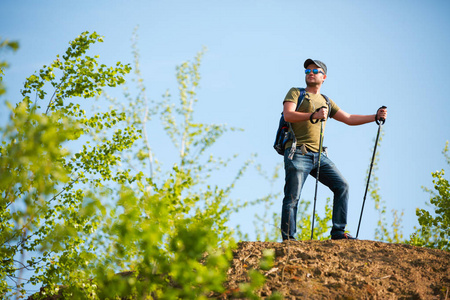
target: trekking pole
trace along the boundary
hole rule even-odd
[[[371,174],[372,169],[374,161],[376,155],[376,151],[379,137],[381,130],[382,125],[386,122],[384,118],[380,118],[380,120],[376,119],[375,120],[378,125],[378,129],[375,144],[371,162],[369,170],[368,178],[366,187],[364,195],[362,207],[356,235],[356,239],[358,236],[364,207],[368,190]],[[379,109],[384,109],[388,107],[384,106],[383,106]],[[378,115],[378,110],[377,113]]]
[[[321,124],[320,132],[319,149],[319,154],[317,172],[316,177],[315,192],[313,208],[312,224],[311,235],[311,240],[313,239],[314,227],[315,217],[315,213],[317,196],[318,184],[320,169],[320,165],[322,149],[323,135],[323,123],[326,119],[322,119],[320,120]],[[322,108],[327,108],[324,106],[323,106],[315,111],[319,111]]]

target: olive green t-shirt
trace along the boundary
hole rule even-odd
[[[320,126],[321,128],[320,121],[314,124],[312,124],[309,120],[301,122],[291,123],[294,132],[297,139],[297,148],[303,144],[309,149],[314,152],[318,152],[319,150]],[[318,108],[324,106],[328,107],[325,98],[320,94],[314,94],[306,92],[305,96],[297,111],[302,112],[306,112],[312,114]],[[297,104],[300,91],[298,88],[291,88],[287,94],[283,102],[293,102]],[[333,117],[340,108],[330,99],[331,110],[330,117]],[[286,142],[286,148],[292,147],[292,141]],[[323,126],[327,125],[325,120]]]

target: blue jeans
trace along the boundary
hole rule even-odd
[[[297,209],[303,185],[306,179],[309,174],[316,178],[318,164],[319,154],[310,152],[302,156],[301,151],[298,147],[292,160],[288,159],[289,148],[285,150],[284,160],[285,170],[285,178],[284,197],[282,206],[281,231],[283,240],[294,237],[296,230]],[[344,233],[347,222],[347,216],[349,192],[349,187],[347,182],[335,165],[323,152],[321,156],[319,178],[319,182],[327,186],[334,194],[333,202],[332,223],[331,235],[338,235]]]

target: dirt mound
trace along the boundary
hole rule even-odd
[[[217,298],[222,299],[240,299],[240,284],[249,281],[248,274],[249,270],[255,269],[265,276],[266,281],[263,287],[257,293],[263,300],[277,291],[283,295],[285,299],[450,299],[450,253],[445,251],[416,247],[408,245],[359,240],[355,241],[344,240],[336,241],[293,241],[281,243],[267,242],[241,242],[235,251],[226,286],[227,292]],[[264,249],[271,249],[275,252],[274,267],[266,271],[260,269],[260,262]]]

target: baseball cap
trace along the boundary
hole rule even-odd
[[[304,68],[306,69],[310,64],[314,64],[323,69],[324,73],[327,74],[327,69],[326,64],[319,60],[315,60],[308,58],[304,63]]]

